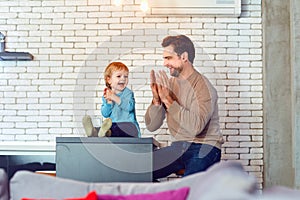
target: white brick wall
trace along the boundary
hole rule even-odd
[[[126,0],[123,6],[115,7],[110,0],[31,0],[0,0],[0,31],[6,35],[7,51],[24,51],[32,53],[34,57],[34,61],[0,61],[0,141],[53,141],[58,136],[84,135],[81,120],[82,116],[87,113],[99,118],[103,85],[102,74],[104,67],[111,61],[120,60],[129,66],[131,72],[129,87],[135,91],[138,120],[144,136],[154,136],[166,146],[170,138],[167,134],[166,124],[161,130],[151,133],[145,129],[143,116],[146,108],[151,98],[151,93],[149,89],[149,73],[151,68],[160,69],[162,65],[160,42],[168,34],[187,34],[195,43],[197,54],[195,62],[197,69],[206,75],[218,89],[220,98],[220,117],[222,130],[226,141],[223,147],[223,160],[237,160],[242,163],[248,172],[258,177],[262,187],[263,160],[262,77],[262,35],[261,0],[242,0],[242,14],[241,18],[189,17],[148,17],[139,10],[139,1]]]

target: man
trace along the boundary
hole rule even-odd
[[[151,87],[153,98],[151,103],[146,112],[145,117],[146,126],[149,131],[154,131],[160,128],[166,118],[169,131],[173,140],[170,146],[161,148],[155,151],[153,157],[153,178],[157,179],[165,177],[181,169],[185,169],[184,176],[203,171],[215,163],[220,161],[221,155],[221,145],[223,141],[222,135],[220,131],[218,111],[218,99],[217,92],[207,78],[194,69],[193,63],[195,56],[195,47],[191,40],[186,36],[182,35],[176,36],[168,36],[162,41],[164,66],[168,68],[171,76],[169,79],[165,71],[160,71],[156,73],[152,70],[150,74],[151,82]]]

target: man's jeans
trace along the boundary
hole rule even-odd
[[[220,161],[221,157],[221,150],[218,148],[211,145],[206,144],[202,144],[187,142],[173,142],[171,146],[164,147],[153,152],[153,169],[154,167],[153,176],[154,180],[165,177],[173,173],[175,173],[181,169],[185,169],[184,176],[185,176],[199,172],[204,171],[209,167],[215,163]]]

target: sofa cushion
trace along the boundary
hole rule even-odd
[[[117,190],[117,194],[124,195],[146,193],[154,193],[163,191],[170,190],[178,189],[184,187],[189,187],[190,189],[189,194],[187,200],[196,200],[219,199],[221,198],[234,200],[237,199],[249,199],[257,190],[257,182],[255,177],[250,175],[245,171],[240,163],[235,161],[223,161],[214,165],[204,172],[198,173],[174,180],[157,183],[107,183],[107,185],[114,185],[118,188]],[[90,185],[89,191],[94,190],[99,194],[111,194],[109,193],[103,193],[102,189],[102,185],[99,185],[99,183],[94,183]]]
[[[155,193],[170,190],[175,190],[184,187],[189,187],[190,189],[188,197],[188,200],[195,200],[220,199],[220,198],[233,200],[238,199],[250,199],[257,190],[256,186],[257,186],[256,178],[246,173],[240,163],[232,161],[222,161],[209,168],[207,171],[191,175],[175,180],[158,183],[88,183],[66,179],[33,173],[25,171],[18,171],[11,180],[10,184],[12,199],[20,199],[24,197],[31,198],[60,198],[83,197],[91,191],[96,191],[97,194],[104,194],[125,195],[147,193]]]
[[[72,198],[83,197],[90,192],[89,187],[89,183],[72,180],[35,173],[29,171],[25,171],[21,170],[16,172],[10,181],[10,186],[11,198],[13,199],[32,198],[37,198],[35,199],[42,198],[55,199]],[[117,193],[117,187],[98,183],[103,186],[101,186],[103,192],[108,193]]]
[[[9,198],[8,183],[8,177],[4,169],[0,168],[0,200],[8,200]]]
[[[98,197],[95,191],[93,191],[89,193],[84,197],[68,198],[62,199],[65,200],[98,200]],[[42,200],[44,199],[42,198],[36,198],[38,199],[32,198],[23,198],[20,200]],[[43,200],[56,200],[57,199],[53,199],[46,198],[46,199]]]

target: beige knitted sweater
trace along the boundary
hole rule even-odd
[[[167,119],[167,125],[172,136],[173,141],[185,141],[209,144],[220,148],[223,141],[222,135],[220,131],[218,108],[218,96],[216,90],[206,77],[195,70],[185,81],[174,77],[170,78],[170,88],[176,97],[177,98],[167,110],[163,105],[158,106],[151,104],[146,111],[145,118],[146,126],[149,131],[154,131],[160,128],[165,118]]]

